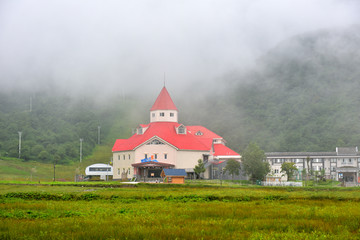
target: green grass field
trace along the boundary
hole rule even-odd
[[[0,239],[360,239],[360,188],[280,188],[258,187],[217,187],[194,184],[186,185],[143,184],[135,186],[123,186],[119,183],[96,185],[89,183],[67,186],[63,184],[53,185],[25,185],[2,182],[0,186]]]
[[[52,181],[54,177],[54,167],[53,163],[45,163],[33,161],[25,161],[20,159],[14,158],[4,158],[0,160],[0,180],[13,180],[41,182],[44,181]],[[57,181],[74,181],[76,174],[85,174],[85,168],[90,165],[96,163],[109,163],[112,154],[110,145],[101,145],[95,147],[93,154],[83,159],[82,163],[72,163],[67,165],[63,165],[57,164],[55,167],[55,177]]]

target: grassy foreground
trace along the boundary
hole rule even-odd
[[[239,188],[221,187],[154,185],[142,185],[120,188],[85,186],[16,185],[0,184],[0,239],[341,239],[360,239],[360,189],[346,189],[334,188],[328,189],[306,188],[279,188],[245,187]]]

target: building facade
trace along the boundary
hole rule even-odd
[[[305,178],[304,174],[310,170],[312,171],[313,175],[322,175],[327,179],[331,179],[343,182],[344,184],[349,186],[354,185],[358,185],[360,182],[360,154],[357,147],[349,148],[343,148],[337,147],[335,152],[276,152],[266,153],[267,160],[271,167],[271,172],[268,176],[281,177],[282,180],[286,180],[286,176],[281,171],[281,165],[285,162],[294,162],[298,170],[294,178],[298,180]]]
[[[203,176],[208,179],[211,175],[211,166],[220,161],[225,161],[228,159],[240,160],[240,155],[225,145],[226,143],[222,137],[202,126],[188,126],[178,123],[178,110],[172,100],[166,88],[164,86],[160,93],[150,111],[150,124],[139,124],[134,134],[128,139],[117,139],[112,149],[113,155],[113,179],[120,179],[136,177],[139,180],[153,178],[160,178],[161,171],[165,168],[172,168],[185,169],[189,178],[194,177],[194,167],[198,164],[198,160],[202,159],[206,166],[207,170]]]

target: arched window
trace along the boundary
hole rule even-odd
[[[146,144],[148,145],[164,145],[164,143],[163,143],[157,139],[155,139],[150,142]]]

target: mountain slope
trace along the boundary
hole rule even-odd
[[[360,28],[356,26],[349,29],[343,30],[321,31],[297,36],[282,43],[259,60],[255,69],[244,74],[237,74],[229,75],[225,82],[228,86],[227,93],[208,97],[203,103],[204,113],[208,114],[206,118],[196,114],[210,129],[218,129],[218,133],[226,138],[231,146],[240,151],[251,141],[257,141],[265,151],[333,151],[336,146],[358,146],[360,142],[360,97],[359,93],[360,85]]]

